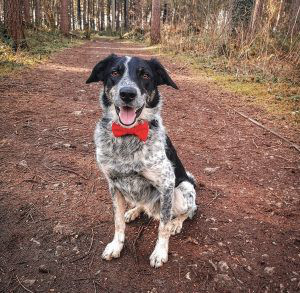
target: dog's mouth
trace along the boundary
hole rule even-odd
[[[142,107],[136,110],[135,108],[127,106],[123,106],[119,107],[115,106],[117,114],[118,114],[119,120],[124,126],[129,126],[133,125],[136,121],[136,120],[140,115],[144,107],[144,104]]]

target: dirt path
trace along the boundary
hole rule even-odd
[[[238,107],[253,117],[264,116],[257,109],[240,106],[236,97],[221,91],[193,74],[175,60],[160,58],[180,88],[179,92],[165,87],[160,90],[165,97],[164,118],[166,127],[185,165],[203,185],[198,191],[199,211],[193,221],[186,222],[182,233],[171,238],[169,262],[160,269],[152,269],[149,264],[149,256],[154,247],[157,233],[157,223],[151,222],[145,217],[127,226],[126,246],[120,258],[111,262],[102,261],[100,257],[102,250],[112,237],[113,227],[111,202],[108,194],[106,181],[96,166],[92,139],[94,126],[100,115],[98,100],[100,84],[84,85],[92,66],[109,53],[136,55],[149,58],[150,53],[140,46],[110,41],[88,42],[81,47],[68,49],[56,55],[47,63],[11,78],[1,80],[0,162],[1,166],[0,191],[0,292],[25,292],[24,287],[34,292],[300,292],[300,244],[299,153],[273,135],[255,126],[235,113],[229,105]],[[294,133],[285,131],[285,135],[295,140]]]

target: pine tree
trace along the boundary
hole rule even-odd
[[[20,48],[22,49],[27,48],[27,43],[25,37],[23,21],[22,14],[22,1],[20,0],[5,0],[5,13],[6,11],[5,19],[6,23],[5,24],[8,30],[8,32],[12,40],[12,48],[16,51]]]
[[[160,0],[152,0],[152,9],[151,28],[151,44],[158,44],[160,41]]]

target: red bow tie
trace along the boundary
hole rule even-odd
[[[145,142],[147,139],[149,131],[149,126],[148,122],[144,121],[143,123],[139,124],[134,127],[130,128],[125,128],[120,125],[116,123],[113,123],[112,126],[112,131],[115,137],[120,137],[126,135],[134,135],[138,137],[141,141]]]

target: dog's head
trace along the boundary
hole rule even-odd
[[[120,57],[114,54],[112,54],[97,64],[93,69],[91,74],[86,83],[102,81],[104,85],[104,90],[102,96],[102,105],[104,109],[109,109],[113,114],[113,119],[126,127],[131,127],[136,124],[139,120],[147,120],[151,111],[154,113],[160,102],[160,96],[158,92],[158,86],[163,85],[167,85],[172,87],[178,89],[176,85],[172,80],[162,65],[156,59],[146,60],[136,57],[130,57],[126,56]]]

